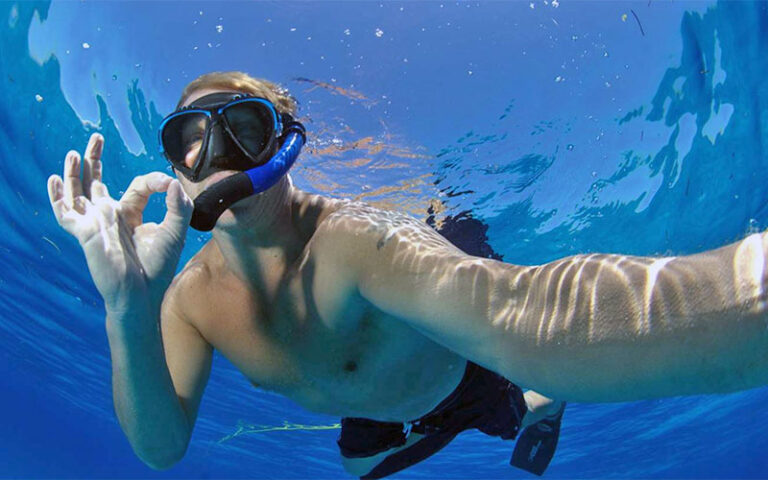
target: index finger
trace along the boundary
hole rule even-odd
[[[137,226],[142,223],[142,213],[147,204],[149,198],[153,193],[166,191],[172,178],[161,172],[152,172],[152,173],[135,177],[120,200],[121,209],[127,215],[127,219],[130,225]]]

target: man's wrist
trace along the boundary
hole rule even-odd
[[[118,306],[105,304],[106,316],[106,328],[109,337],[144,336],[148,333],[155,333],[159,327],[160,307],[153,307],[149,302],[143,301],[137,301]]]

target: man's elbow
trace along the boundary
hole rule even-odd
[[[179,462],[177,461],[146,461],[142,461],[150,468],[156,471],[163,471],[168,470],[174,466]]]
[[[182,460],[186,452],[186,445],[184,448],[171,451],[156,451],[136,453],[140,460],[146,465],[152,469],[158,471],[162,471],[170,469]]]

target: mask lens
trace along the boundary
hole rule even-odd
[[[239,142],[254,158],[258,158],[265,150],[270,142],[274,125],[274,118],[269,108],[259,102],[252,101],[238,103],[227,107],[223,113],[232,132]]]
[[[162,143],[167,156],[172,163],[192,169],[198,159],[210,118],[205,114],[200,112],[188,112],[174,117],[167,122],[162,133]]]

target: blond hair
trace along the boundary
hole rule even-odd
[[[273,104],[279,113],[288,113],[295,116],[297,109],[297,102],[286,89],[265,79],[255,78],[243,72],[234,71],[226,72],[213,72],[201,75],[187,85],[182,92],[177,108],[181,107],[194,91],[204,89],[216,89],[229,90],[246,93],[267,99]]]

